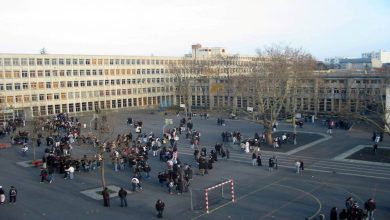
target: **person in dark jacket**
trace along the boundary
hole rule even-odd
[[[127,197],[127,191],[122,188],[121,187],[118,193],[118,195],[120,199],[121,203],[121,207],[127,207],[127,200],[126,195]]]
[[[11,203],[15,204],[16,202],[17,191],[15,187],[13,186],[11,186],[11,189],[9,191],[9,203]]]
[[[110,197],[109,192],[107,187],[106,186],[102,192],[102,194],[104,202],[104,207],[110,207]]]
[[[330,216],[330,220],[338,220],[338,214],[337,209],[338,208],[334,207],[331,209]]]
[[[368,216],[367,216],[369,220],[372,220],[373,218],[374,211],[376,210],[376,205],[375,201],[371,198],[367,200],[364,206],[365,206],[364,208],[366,209],[367,213]]]
[[[155,207],[158,213],[157,216],[159,218],[163,218],[163,213],[165,206],[164,201],[163,203],[160,199],[158,200],[157,201]]]
[[[348,214],[346,210],[347,209],[343,209],[339,214],[339,220],[347,220],[348,216]]]

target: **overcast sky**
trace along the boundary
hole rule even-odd
[[[275,43],[281,43],[306,50],[321,60],[326,57],[341,56],[359,57],[362,52],[382,49],[390,52],[390,0],[225,0],[11,0],[1,0],[0,15],[0,53],[38,53],[41,48],[45,47],[49,53],[90,54],[110,54],[172,56],[180,56],[189,52],[191,45],[197,43],[211,47],[224,47],[230,52],[245,55],[255,54],[256,49]]]

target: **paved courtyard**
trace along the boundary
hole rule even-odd
[[[237,146],[229,145],[230,156],[228,160],[220,160],[214,164],[214,168],[205,176],[195,175],[191,186],[194,189],[202,189],[218,183],[228,178],[234,180],[235,192],[235,202],[224,201],[211,205],[209,215],[202,210],[191,211],[190,193],[179,195],[169,195],[166,188],[158,185],[157,172],[165,170],[166,166],[156,158],[150,157],[149,161],[152,167],[151,178],[146,180],[142,178],[143,190],[128,195],[129,208],[120,208],[119,198],[111,198],[111,208],[103,207],[102,201],[93,199],[80,192],[100,187],[100,170],[76,173],[74,180],[64,180],[58,173],[51,184],[39,184],[39,170],[34,167],[23,167],[16,163],[32,159],[31,151],[26,157],[21,157],[18,145],[0,150],[0,164],[1,170],[0,183],[7,192],[11,185],[15,185],[19,192],[17,204],[13,205],[6,204],[0,205],[0,219],[101,219],[113,218],[146,219],[156,219],[154,205],[157,199],[162,199],[166,205],[163,218],[170,219],[301,219],[314,217],[323,212],[328,218],[331,207],[336,206],[340,211],[344,206],[345,199],[349,196],[353,196],[361,206],[369,198],[374,198],[377,203],[376,219],[390,219],[390,166],[387,160],[377,161],[383,163],[371,163],[377,160],[368,160],[369,163],[360,163],[359,160],[348,161],[348,156],[339,156],[359,145],[371,145],[370,135],[372,131],[348,131],[335,129],[332,136],[325,135],[326,128],[316,124],[305,124],[302,129],[298,129],[298,145],[286,145],[285,150],[277,150],[267,147],[262,147],[263,167],[251,166],[251,155],[241,151]],[[194,129],[201,131],[201,145],[213,149],[215,142],[221,142],[221,132],[226,131],[240,131],[244,137],[253,137],[255,132],[263,133],[263,126],[246,120],[227,120],[227,126],[218,126],[216,118],[220,115],[211,114],[210,120],[193,117]],[[173,114],[141,112],[122,112],[109,113],[108,118],[113,131],[112,140],[116,135],[130,132],[135,133],[134,128],[127,125],[125,120],[129,117],[143,121],[143,133],[153,132],[161,136],[165,118],[171,118],[177,126],[180,119]],[[115,173],[109,161],[106,165],[106,184],[131,189],[130,178],[132,174],[129,169]],[[183,133],[179,142],[179,158],[185,163],[193,165],[195,173],[197,169],[190,146]],[[92,146],[84,145],[75,148],[73,153],[80,157],[84,154],[92,154],[97,151]],[[268,171],[268,158],[275,155],[278,159],[279,169],[272,172]],[[305,171],[300,174],[295,174],[294,161],[301,160],[305,162]],[[279,132],[292,132],[292,126],[281,122],[278,128]],[[80,120],[88,125],[82,132],[88,133],[91,116],[82,116]],[[390,147],[388,137],[385,136],[382,146]],[[37,155],[41,158],[44,147],[37,149]],[[10,141],[6,136],[0,142]],[[381,152],[377,151],[378,157],[382,157]]]

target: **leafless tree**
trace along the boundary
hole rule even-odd
[[[252,78],[251,82],[254,88],[255,99],[258,106],[258,110],[261,115],[261,121],[264,126],[267,137],[267,142],[272,143],[272,126],[278,118],[281,113],[291,109],[293,119],[295,118],[297,90],[301,84],[300,80],[309,76],[312,75],[315,67],[315,60],[310,54],[305,52],[301,49],[295,49],[288,46],[274,45],[258,51],[259,59],[252,63],[251,72],[252,70]]]

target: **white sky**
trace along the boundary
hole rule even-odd
[[[41,48],[45,47],[49,53],[90,54],[120,54],[133,55],[180,56],[189,52],[192,44],[199,43],[205,46],[214,46],[225,47],[229,52],[250,55],[255,53],[256,49],[275,43],[283,43],[295,47],[302,47],[319,59],[336,56],[359,56],[363,52],[382,49],[390,52],[390,0],[223,0],[56,0],[0,0],[0,53],[38,53]]]

